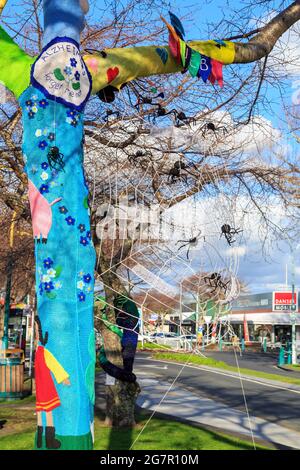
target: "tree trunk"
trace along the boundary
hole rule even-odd
[[[118,427],[131,427],[135,426],[135,413],[136,401],[140,391],[140,387],[137,382],[133,383],[124,382],[116,379],[114,385],[106,385],[106,423],[111,426]],[[106,298],[106,302],[108,303],[107,314],[108,319],[111,323],[116,324],[115,312],[112,307],[116,294],[122,294],[127,295],[124,288],[116,274],[111,270],[103,269],[104,273],[102,277],[105,288]],[[102,321],[99,324],[104,343],[104,347],[107,359],[113,364],[123,369],[123,362],[121,342],[119,336],[108,329]],[[102,261],[102,268],[104,267]],[[98,310],[98,317],[100,316]]]

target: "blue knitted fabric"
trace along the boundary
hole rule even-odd
[[[63,436],[77,436],[89,433],[93,417],[94,383],[94,365],[95,357],[93,319],[93,291],[95,256],[91,237],[88,206],[87,201],[88,193],[83,170],[83,114],[47,98],[37,89],[30,85],[20,97],[20,103],[23,113],[23,151],[29,183],[34,236],[35,234],[36,278],[38,312],[42,325],[43,333],[49,332],[47,348],[69,374],[71,385],[55,384],[62,405],[53,410],[53,417],[56,434]],[[51,169],[47,156],[50,148],[57,145],[62,156],[63,168]]]

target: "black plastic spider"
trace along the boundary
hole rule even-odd
[[[199,239],[199,238],[201,234],[201,229],[198,234],[198,235],[187,240],[179,240],[175,243],[177,244],[180,243],[183,243],[178,249],[177,251],[179,251],[183,248],[187,246],[188,246],[187,252],[186,254],[188,261],[189,259],[189,254],[190,248],[193,248],[197,246]],[[205,236],[203,236],[204,242],[205,240]]]
[[[196,123],[196,119],[193,117],[187,117],[185,113],[181,111],[182,112],[177,112],[175,109],[175,120],[176,118],[175,126],[178,127],[182,126],[183,125],[192,123],[194,126]]]
[[[217,132],[222,131],[223,131],[223,136],[225,136],[225,134],[228,134],[228,131],[226,127],[224,126],[219,126],[217,127],[214,123],[210,122],[206,123],[201,127],[202,134],[204,138],[208,131],[210,131],[214,133],[217,138]]]
[[[131,154],[127,156],[128,160],[131,164],[135,164],[139,161],[138,160],[144,157],[151,157],[152,155],[153,154],[149,151],[144,152],[140,150],[138,150],[135,154]]]
[[[240,233],[244,230],[232,228],[229,224],[223,224],[221,228],[221,234],[220,238],[224,235],[225,238],[230,246],[237,240],[233,239],[233,235],[235,235]]]
[[[175,162],[173,167],[169,170],[168,177],[168,183],[173,184],[178,180],[180,179],[184,180],[185,183],[187,183],[187,175],[184,173],[182,173],[182,170],[186,170],[186,165],[184,162],[178,161],[176,162]]]
[[[161,105],[158,103],[152,102],[155,100],[159,98],[164,98],[164,93],[162,92],[155,96],[153,97],[138,95],[138,100],[136,104],[133,106],[139,110],[140,105],[145,104],[156,106],[160,107]]]
[[[226,293],[228,285],[230,281],[224,282],[220,273],[213,273],[208,276],[205,276],[204,279],[205,283],[209,283],[210,287],[213,287],[212,292],[215,292],[218,288],[223,289],[224,289],[225,294]]]
[[[60,154],[59,148],[56,146],[52,147],[50,147],[50,148],[47,155],[48,162],[51,170],[64,171],[64,168],[65,164],[63,160],[64,156],[61,152]]]

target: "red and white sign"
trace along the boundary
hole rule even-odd
[[[294,298],[292,303],[292,292],[273,292],[273,311],[289,311],[293,310],[294,312],[298,312],[298,294],[296,291],[294,294]]]

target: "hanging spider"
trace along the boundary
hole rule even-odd
[[[196,125],[196,121],[194,117],[187,117],[185,113],[181,111],[182,112],[177,112],[175,109],[175,120],[176,118],[175,126],[178,127],[182,126],[183,125],[193,123],[191,124]]]
[[[128,160],[131,164],[136,164],[138,160],[144,157],[151,157],[152,155],[153,154],[149,151],[143,152],[142,150],[138,150],[135,154],[131,154],[127,156]]]
[[[237,229],[233,228],[228,224],[223,224],[221,228],[221,232],[220,239],[224,234],[224,236],[226,240],[230,246],[237,240],[233,239],[233,236],[242,232],[244,230],[240,229]]]
[[[120,112],[118,111],[114,111],[110,109],[107,109],[105,115],[103,119],[105,120],[103,121],[109,122],[109,117],[113,116],[117,116],[115,117],[118,118],[120,117]]]
[[[225,294],[226,293],[228,285],[230,281],[224,282],[220,273],[213,273],[208,276],[206,276],[204,277],[204,281],[207,285],[208,282],[211,288],[212,286],[212,292],[215,292],[217,288],[224,289]]]
[[[187,175],[182,173],[182,170],[186,170],[186,165],[184,162],[180,161],[176,161],[173,166],[169,171],[168,176],[168,183],[172,184],[176,182],[179,179],[183,179],[186,184],[187,182]]]
[[[181,243],[183,243],[178,249],[177,251],[179,251],[183,248],[187,246],[188,246],[187,252],[186,254],[188,261],[189,259],[189,253],[190,249],[196,247],[198,243],[201,232],[202,234],[201,229],[198,234],[198,235],[187,240],[178,240],[176,243],[176,244]],[[203,236],[203,240],[205,241],[205,236]]]
[[[217,138],[217,134],[219,131],[223,131],[223,136],[225,136],[225,134],[228,134],[228,131],[226,127],[224,126],[218,126],[218,127],[212,122],[207,122],[209,123],[205,123],[201,128],[202,134],[204,138],[209,131],[210,131],[214,133]]]
[[[54,147],[50,147],[50,148],[47,155],[48,162],[51,170],[64,171],[64,168],[65,164],[63,160],[64,156],[61,152],[60,154],[59,148],[56,146],[52,146]]]
[[[159,98],[161,98],[163,99],[165,95],[164,94],[163,92],[162,92],[157,95],[153,97],[138,95],[138,100],[134,107],[139,110],[140,105],[145,104],[151,105],[154,106],[162,106],[158,103],[152,102],[155,100]]]

